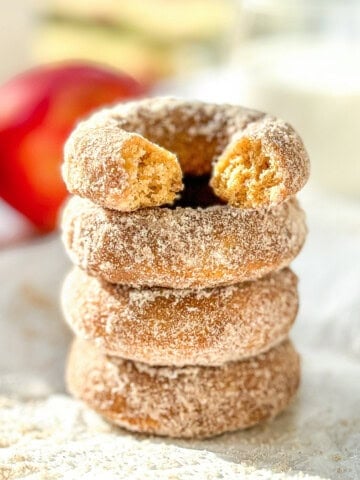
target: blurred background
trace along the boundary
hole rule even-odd
[[[310,154],[312,169],[311,179],[299,196],[308,218],[309,236],[303,251],[292,266],[300,278],[300,314],[291,334],[303,357],[304,379],[299,401],[301,405],[290,418],[287,432],[294,432],[295,440],[291,445],[292,467],[334,478],[354,479],[359,472],[355,464],[359,441],[360,289],[360,0],[1,0],[0,5],[0,235],[0,394],[11,393],[31,398],[64,391],[64,360],[70,336],[61,316],[58,299],[62,281],[70,266],[57,232],[59,211],[67,195],[60,173],[63,143],[77,121],[103,105],[136,97],[166,94],[219,102],[237,103],[281,116],[299,131]],[[269,463],[277,461],[280,445],[272,440],[274,451],[268,449]],[[246,448],[252,454],[255,444],[249,441]]]
[[[140,95],[169,94],[220,102],[234,102],[273,113],[291,122],[303,137],[312,161],[312,180],[308,188],[334,195],[341,201],[347,198],[355,209],[360,201],[360,166],[357,137],[360,131],[360,2],[356,0],[288,0],[109,0],[14,0],[1,3],[0,28],[1,61],[0,70],[0,101],[2,105],[0,116],[0,246],[5,246],[40,232],[44,233],[56,228],[57,213],[66,195],[59,173],[62,144],[76,121],[99,106]],[[140,85],[133,85],[126,75],[133,77]]]
[[[299,196],[308,217],[309,236],[303,251],[292,266],[300,278],[300,312],[291,335],[303,357],[304,379],[299,401],[301,406],[291,418],[288,430],[295,432],[293,467],[335,478],[355,478],[354,463],[358,446],[358,387],[360,352],[360,171],[359,145],[360,125],[360,0],[2,0],[0,4],[0,292],[0,394],[15,394],[27,398],[42,397],[52,393],[64,392],[64,361],[70,337],[59,307],[59,293],[64,276],[70,268],[57,229],[59,212],[67,195],[60,173],[63,143],[78,120],[101,106],[136,97],[164,94],[217,102],[237,103],[281,116],[299,131],[309,152],[312,166],[311,180]],[[301,430],[305,439],[312,438],[315,443],[298,443]],[[336,452],[341,460],[334,463],[327,453]],[[302,461],[295,454],[299,450],[306,452]],[[339,466],[350,475],[338,476]],[[276,463],[277,443],[271,457]]]

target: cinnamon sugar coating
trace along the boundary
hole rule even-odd
[[[242,359],[259,354],[283,340],[287,335],[296,315],[298,307],[297,278],[288,268],[256,281],[225,287],[201,290],[178,290],[158,288],[138,290],[108,283],[87,275],[79,269],[74,269],[66,278],[62,292],[62,303],[65,319],[78,337],[94,342],[102,352],[153,365],[202,365],[209,366]]]
[[[228,431],[246,428],[273,417],[286,408],[296,392],[299,384],[300,371],[299,358],[291,343],[286,341],[265,353],[244,361],[227,363],[219,367],[152,367],[144,364],[102,354],[90,343],[75,340],[68,360],[67,375],[67,382],[70,392],[113,423],[133,431],[176,437],[209,437]]]
[[[151,98],[133,102],[124,103],[100,111],[78,125],[66,143],[63,170],[64,179],[70,192],[89,199],[102,206],[123,211],[129,211],[139,208],[172,203],[176,193],[182,189],[180,165],[184,175],[199,175],[210,174],[215,163],[214,176],[211,184],[219,197],[233,205],[248,208],[275,204],[294,194],[304,186],[309,174],[309,159],[300,138],[290,125],[264,113],[238,106],[215,104],[166,98]]]
[[[150,208],[127,213],[104,209],[85,199],[73,196],[64,209],[62,219],[63,241],[73,263],[89,273],[112,283],[137,287],[148,286],[159,286],[169,288],[204,288],[237,283],[258,278],[289,265],[299,252],[305,240],[307,232],[304,213],[294,197],[272,208],[259,210],[244,210],[228,206],[212,206],[205,208]]]

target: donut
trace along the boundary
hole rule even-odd
[[[231,286],[200,290],[180,290],[157,288],[140,290],[107,283],[90,276],[78,269],[74,269],[66,278],[62,291],[62,303],[65,319],[78,337],[91,341],[103,352],[124,358],[153,365],[172,365],[176,366],[193,365],[219,365],[229,361],[235,361],[259,354],[280,342],[287,336],[298,311],[297,277],[291,270],[285,269],[253,282],[246,282]]]
[[[147,208],[128,213],[105,209],[88,200],[73,196],[66,205],[62,217],[62,237],[67,251],[73,263],[89,273],[112,283],[136,287],[157,286],[168,288],[204,288],[237,283],[258,278],[289,265],[299,252],[306,237],[305,215],[294,197],[266,210],[242,209],[225,205],[215,205],[204,208]]]
[[[91,344],[77,339],[73,345],[68,359],[67,372],[67,383],[69,392],[113,423],[129,430],[172,437],[203,438],[250,427],[260,422],[274,417],[287,407],[297,390],[299,384],[300,374],[299,358],[291,343],[287,340],[267,352],[244,361],[230,362],[218,367],[187,366],[182,368],[172,367],[156,367],[103,354]]]
[[[124,103],[100,111],[78,125],[66,142],[63,169],[63,177],[69,191],[105,207],[123,211],[130,211],[140,208],[171,204],[182,187],[181,175],[210,175],[214,163],[214,170],[211,184],[217,196],[235,206],[246,208],[274,205],[293,195],[303,187],[309,177],[309,159],[300,137],[290,125],[272,116],[239,106],[221,105],[167,98],[153,98]]]
[[[246,208],[256,208],[267,205],[276,205],[303,188],[310,174],[308,155],[300,138],[291,126],[283,121],[270,116],[266,116],[258,122],[249,124],[244,131],[236,134],[214,165],[213,175],[210,184],[217,196],[231,205]]]
[[[131,211],[140,208],[165,204],[172,204],[178,191],[182,189],[182,173],[180,165],[175,155],[139,135],[126,132],[117,128],[106,127],[102,129],[90,128],[82,135],[77,135],[77,130],[65,145],[65,160],[62,166],[62,175],[69,191],[88,198],[105,207],[126,211]]]

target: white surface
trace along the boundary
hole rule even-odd
[[[118,431],[104,422],[95,414],[85,409],[79,404],[64,396],[53,396],[45,401],[30,402],[24,405],[18,402],[1,399],[0,421],[3,429],[10,433],[13,424],[19,424],[17,416],[22,415],[22,432],[13,432],[4,437],[0,457],[0,475],[12,474],[10,478],[45,479],[65,478],[70,479],[155,479],[224,479],[263,480],[272,478],[274,480],[320,478],[301,474],[272,474],[269,470],[256,468],[232,462],[208,450],[178,445],[127,434],[119,435]],[[9,464],[9,456],[14,460],[13,466]]]
[[[1,327],[0,344],[0,392],[19,393],[26,397],[43,396],[55,391],[63,391],[63,373],[64,355],[71,335],[62,320],[59,307],[59,292],[61,283],[69,264],[57,237],[49,236],[27,245],[10,249],[0,250],[0,323]]]
[[[0,199],[0,248],[16,243],[30,237],[35,234],[35,229],[27,219],[22,215]]]
[[[58,307],[58,290],[68,264],[58,239],[54,236],[37,243],[0,253],[0,318],[2,334],[0,338],[0,392],[3,396],[0,405],[0,438],[3,443],[0,456],[0,467],[14,475],[10,478],[175,478],[290,478],[286,476],[272,477],[270,472],[287,472],[290,476],[300,471],[310,475],[320,475],[324,478],[351,480],[360,478],[360,250],[360,211],[358,206],[344,205],[304,194],[303,202],[309,214],[310,233],[306,247],[295,263],[295,270],[300,274],[301,311],[292,335],[303,357],[303,381],[299,396],[291,408],[272,423],[202,442],[171,441],[134,436],[108,426],[76,401],[57,394],[64,392],[63,369],[69,334],[61,319]],[[24,477],[17,473],[30,466],[29,475]],[[17,402],[9,399],[14,391],[21,397]],[[59,477],[59,470],[69,472]]]
[[[161,439],[155,440],[122,433],[104,422],[94,413],[86,409],[76,402],[65,396],[54,395],[47,400],[23,404],[0,397],[0,428],[3,432],[0,453],[0,478],[53,479],[64,478],[69,479],[99,479],[103,480],[122,479],[197,479],[201,480],[214,479],[232,480],[236,478],[244,480],[316,479],[305,474],[273,474],[268,470],[247,466],[231,461],[207,448],[199,449],[199,445],[178,445],[174,442],[164,443]]]

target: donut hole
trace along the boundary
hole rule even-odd
[[[218,196],[230,204],[238,207],[255,208],[276,203],[281,196],[282,192],[283,184],[278,163],[275,158],[264,153],[261,140],[253,140],[245,137],[230,144],[223,154],[221,155],[214,168],[214,172],[211,185]]]
[[[184,185],[184,189],[176,200],[173,206],[176,207],[205,208],[211,206],[218,205],[222,205],[225,203],[217,196],[215,194],[209,183],[210,179],[210,175],[203,175],[199,176],[191,175],[186,175],[183,180]]]
[[[167,204],[172,204],[176,197],[177,192],[182,189],[182,174],[180,166],[175,155],[170,152],[139,137],[136,141],[129,142],[123,150],[122,155],[126,164],[126,170],[129,174],[131,188],[126,199],[126,203],[130,205],[130,209],[134,209]]]

